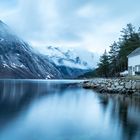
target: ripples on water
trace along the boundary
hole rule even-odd
[[[25,80],[0,80],[0,140],[140,140],[140,97],[134,97],[118,95],[104,95],[98,94],[91,90],[86,90],[74,85],[76,85],[72,83],[77,83],[80,81],[45,81],[37,80],[39,81]]]

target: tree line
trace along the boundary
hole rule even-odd
[[[116,77],[120,76],[120,72],[122,72],[126,70],[128,70],[128,60],[127,56],[133,51],[137,48],[140,47],[140,27],[137,29],[130,23],[126,25],[126,27],[121,30],[121,34],[118,40],[119,41],[115,41],[109,46],[110,48],[108,52],[105,50],[103,54],[101,55],[97,68],[92,71],[89,72],[84,74],[84,75],[79,76],[79,78],[83,78],[100,77]]]
[[[140,26],[138,30],[131,24],[127,24],[127,26],[126,27],[122,29],[120,38],[119,38],[117,42],[115,41],[110,45],[110,49],[108,53],[105,49],[105,51],[101,57],[100,56],[100,61],[99,61],[97,69],[94,72],[95,75],[96,73],[96,76],[105,77],[110,77],[119,76],[119,73],[124,71],[128,69],[128,61],[127,56],[133,51],[137,48],[140,47]]]

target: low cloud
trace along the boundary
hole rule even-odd
[[[87,49],[91,51],[101,53],[115,40],[119,37],[120,33],[119,31],[128,23],[131,22],[138,25],[139,21],[139,14],[140,10],[135,8],[136,3],[133,3],[129,0],[127,4],[128,9],[131,5],[132,11],[126,9],[121,5],[121,0],[114,3],[110,1],[105,1],[101,3],[100,1],[96,0],[95,1],[91,0],[77,0],[79,1],[73,0],[10,0],[10,2],[7,0],[2,0],[0,3],[0,15],[1,19],[14,29],[13,30],[30,43],[36,46],[56,45],[57,46],[80,47],[84,49]]]

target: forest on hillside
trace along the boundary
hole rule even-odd
[[[138,29],[130,23],[126,25],[126,27],[121,30],[121,34],[118,40],[119,41],[115,41],[109,46],[110,48],[111,49],[107,52],[106,50],[100,58],[98,65],[98,67],[94,70],[85,74],[85,75],[81,77],[85,77],[89,78],[94,77],[115,77],[119,76],[120,72],[122,72],[128,69],[128,60],[127,56],[133,51],[137,48],[140,47],[140,26]]]

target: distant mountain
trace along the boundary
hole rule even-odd
[[[87,69],[92,69],[93,67],[94,59],[94,55],[90,52],[85,51],[83,52],[79,50],[78,51],[74,49],[70,49],[66,48],[55,47],[49,46],[50,47],[46,47],[46,52],[45,52],[50,59],[58,66],[67,66],[72,68]],[[88,57],[86,60],[85,57],[88,56]],[[83,56],[84,54],[84,58]],[[91,63],[92,61],[92,65]]]
[[[30,46],[21,39],[14,34],[8,26],[1,21],[0,22],[0,78],[24,78],[31,79],[35,78],[40,79],[62,78],[62,76],[60,72],[56,66],[52,63],[49,61],[48,57],[45,56],[41,54],[36,53]]]
[[[40,52],[34,49],[16,35],[15,34],[8,26],[1,21],[0,22],[0,78],[14,78],[35,79],[48,79],[69,78],[77,78],[78,76],[90,71],[94,69],[94,57],[93,53],[84,50],[78,49],[70,49],[61,47],[54,47],[50,46],[46,47],[45,48],[41,47]]]
[[[49,59],[51,61],[56,65],[59,70],[63,75],[63,77],[67,78],[71,77],[72,78],[78,77],[78,76],[83,74],[93,69],[94,69],[94,54],[85,50],[78,49],[74,49],[59,47],[47,46],[49,47],[46,47],[38,50],[43,54],[47,54],[46,55]]]

